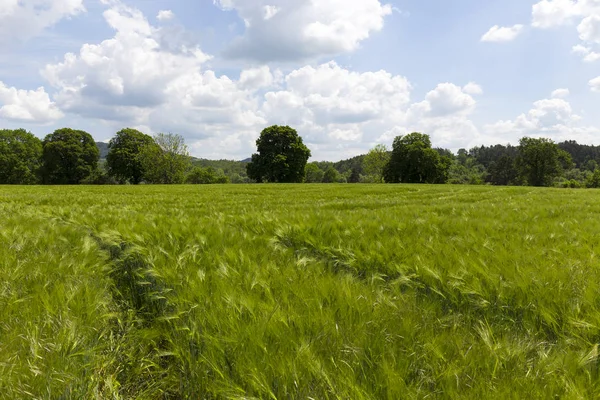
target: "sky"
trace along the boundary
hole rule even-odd
[[[216,159],[245,159],[256,151],[255,142],[263,128],[272,125],[289,125],[296,129],[312,152],[313,160],[340,160],[364,153],[379,143],[391,147],[394,137],[416,131],[430,135],[434,146],[455,150],[482,145],[516,143],[524,135],[600,145],[600,0],[79,0],[0,0],[0,128],[25,128],[41,138],[59,127],[87,130],[97,141],[107,141],[119,130],[129,126],[151,135],[161,132],[184,135],[192,156]]]

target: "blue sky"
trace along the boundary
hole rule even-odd
[[[135,127],[147,133],[172,132],[185,136],[193,155],[211,158],[245,158],[254,151],[254,142],[262,129],[270,124],[289,124],[297,129],[318,160],[336,160],[360,154],[379,143],[390,145],[395,136],[417,131],[430,134],[434,145],[456,150],[482,144],[517,142],[521,136],[543,136],[558,140],[573,139],[583,143],[600,143],[600,1],[594,0],[313,0],[1,0],[0,11],[0,128],[24,127],[41,137],[63,125],[88,131],[98,140],[106,141],[121,127]]]

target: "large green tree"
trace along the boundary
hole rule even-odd
[[[57,130],[53,133],[46,136],[43,142],[43,161],[42,174],[44,183],[51,184],[78,184],[90,176],[98,167],[99,151],[93,138],[90,134],[84,131],[67,128]]]
[[[445,156],[441,156],[437,151],[432,148],[430,139],[428,135],[415,132],[407,135],[395,137],[391,157],[385,168],[384,174],[384,178],[387,183],[446,183],[448,179],[448,172],[452,162],[450,158]]]
[[[154,137],[154,142],[146,145],[142,149],[140,153],[141,164],[144,171],[144,180],[150,183],[159,184],[179,184],[183,183],[187,172],[192,168],[191,159],[184,139],[181,135],[160,133]]]
[[[38,174],[41,163],[42,147],[42,141],[22,128],[17,130],[0,130],[0,184],[34,184],[38,182],[39,178]]]
[[[305,169],[307,162],[311,155],[310,151],[295,130],[288,126],[272,126],[263,130],[259,138],[256,142],[258,153],[252,155],[252,160],[247,166],[247,172],[249,177],[259,182],[301,183],[305,177]]]
[[[154,144],[154,140],[152,137],[134,129],[127,128],[118,132],[110,141],[108,146],[109,150],[106,161],[107,173],[121,183],[139,184],[143,180],[144,174],[144,169],[140,155],[145,146]]]
[[[571,156],[551,140],[546,138],[535,138],[525,137],[520,140],[518,149],[519,153],[516,161],[517,167],[522,178],[529,186],[551,186],[555,177],[559,175],[564,167],[569,167],[571,163]]]
[[[363,161],[363,166],[365,173],[373,177],[374,182],[384,182],[384,174],[385,168],[388,163],[390,159],[391,155],[387,147],[383,144],[379,144],[372,148],[365,157]]]

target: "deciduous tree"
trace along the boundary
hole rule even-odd
[[[144,180],[150,183],[161,184],[180,184],[184,182],[186,173],[191,167],[191,159],[184,139],[181,135],[160,133],[154,137],[154,142],[146,145],[142,149],[140,153],[141,164],[144,171]]]
[[[306,164],[311,155],[310,151],[304,143],[302,139],[295,130],[288,126],[273,126],[264,129],[256,143],[258,153],[252,155],[252,160],[247,166],[248,176],[260,183],[265,182],[298,183],[304,181]]]
[[[107,173],[121,183],[139,184],[142,180],[144,176],[144,169],[140,155],[145,146],[154,144],[154,140],[152,137],[134,129],[127,128],[118,132],[109,142],[109,150],[106,161]]]
[[[535,138],[525,137],[520,140],[519,150],[519,154],[517,158],[517,166],[522,177],[530,186],[551,186],[555,177],[558,176],[564,167],[570,166],[571,162],[571,158],[569,154],[562,150],[552,140],[544,138]]]
[[[84,131],[67,128],[55,130],[54,133],[47,135],[43,142],[43,153],[42,157],[43,161],[42,174],[44,182],[50,184],[78,184],[91,175],[98,167],[99,151],[93,138],[90,134]]]
[[[432,149],[430,139],[428,135],[415,132],[404,136],[399,136],[395,138],[391,157],[385,169],[384,176],[386,182],[391,183],[446,183],[448,179],[448,173],[452,160],[445,156],[441,156],[436,150]]]
[[[365,173],[374,177],[374,181],[384,183],[384,174],[385,168],[388,163],[390,159],[391,155],[387,147],[383,144],[379,144],[372,148],[365,157],[363,161],[363,166]]]
[[[42,147],[42,141],[22,128],[17,130],[0,130],[0,184],[34,184],[38,182],[39,178],[38,174],[41,163]]]

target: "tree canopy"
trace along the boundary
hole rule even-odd
[[[559,175],[563,167],[571,164],[571,158],[569,154],[559,148],[552,140],[544,138],[535,138],[525,137],[520,140],[519,150],[519,154],[517,158],[517,165],[520,170],[522,175],[530,186],[550,186],[554,178]]]
[[[323,181],[324,175],[324,171],[320,169],[318,165],[314,163],[308,163],[305,169],[305,182],[308,183],[320,183]]]
[[[44,183],[51,184],[78,184],[91,175],[98,168],[99,151],[93,138],[90,134],[84,131],[67,128],[63,128],[55,131],[51,134],[47,135],[43,142],[43,152],[42,157],[43,161],[42,174]]]
[[[184,139],[181,135],[160,133],[154,137],[154,142],[148,144],[143,147],[140,153],[141,164],[144,171],[144,178],[148,183],[163,184],[178,184],[183,183],[187,172],[191,167],[191,159]]]
[[[106,160],[106,167],[108,174],[121,183],[139,184],[144,177],[144,169],[140,155],[145,146],[153,145],[155,143],[152,137],[134,129],[127,128],[118,132],[110,141],[108,146],[109,150]]]
[[[384,182],[384,176],[385,168],[388,163],[390,159],[391,155],[387,147],[383,144],[378,144],[372,149],[368,153],[363,160],[363,164],[365,173],[373,177],[375,182]]]
[[[0,184],[36,184],[39,180],[39,169],[41,164],[42,146],[41,140],[36,137],[31,133],[23,129],[16,130],[0,130]]]
[[[415,132],[407,135],[396,137],[393,143],[393,148],[390,160],[385,168],[384,175],[385,181],[389,183],[446,183],[448,179],[448,173],[452,160],[445,156],[441,156],[438,152],[431,147],[431,141],[428,135]]]
[[[306,164],[311,155],[310,150],[304,144],[302,139],[295,130],[288,126],[272,126],[263,130],[259,138],[256,142],[258,154],[252,154],[252,160],[247,166],[248,176],[258,182],[300,183],[304,181]]]

